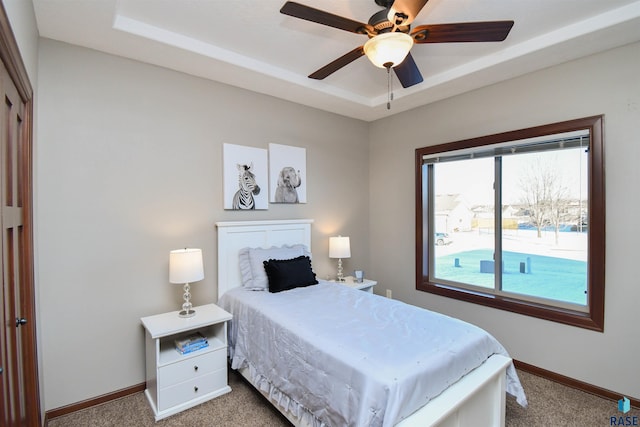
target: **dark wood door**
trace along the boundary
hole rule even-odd
[[[13,38],[7,30],[8,25],[4,11],[0,7],[0,56],[2,60],[0,72],[0,152],[0,229],[2,233],[0,251],[2,285],[0,292],[0,317],[3,323],[0,328],[0,425],[8,427],[21,426],[37,426],[41,425],[37,370],[33,272],[32,201],[32,157],[31,148],[32,110],[30,85],[24,85],[26,75]]]

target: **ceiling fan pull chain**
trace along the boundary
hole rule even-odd
[[[391,74],[389,72],[388,80],[389,78],[389,97],[390,101],[392,101],[394,100],[393,83],[393,78]]]
[[[386,67],[387,71],[387,79],[388,93],[387,110],[390,110],[391,104],[392,99],[393,101],[393,96],[391,82],[391,78],[390,71],[391,67],[389,66],[390,67]]]

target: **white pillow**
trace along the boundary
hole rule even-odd
[[[283,260],[292,259],[302,255],[312,256],[305,245],[298,244],[296,245],[266,248],[244,248],[239,251],[239,263],[242,282],[242,286],[247,289],[261,291],[268,290],[268,279],[265,271],[263,262],[270,259]]]

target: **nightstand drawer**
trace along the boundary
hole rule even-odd
[[[227,369],[226,366],[224,368],[177,384],[160,390],[158,398],[158,410],[162,411],[172,407],[204,396],[208,394],[221,389],[227,386]]]
[[[222,368],[226,369],[226,363],[227,351],[226,347],[212,351],[174,363],[159,368],[157,380],[158,382],[158,388],[162,389],[184,381],[194,379]]]

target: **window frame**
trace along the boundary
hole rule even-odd
[[[415,150],[416,186],[415,200],[416,218],[416,238],[415,247],[416,289],[438,295],[530,316],[601,332],[604,332],[605,262],[605,193],[603,129],[604,115],[594,116],[501,133],[420,148]],[[590,138],[588,179],[589,183],[588,217],[589,221],[587,275],[587,310],[583,311],[554,306],[513,296],[497,295],[492,293],[458,287],[448,283],[441,283],[429,280],[429,266],[422,262],[428,258],[430,248],[434,247],[434,237],[425,223],[425,214],[429,214],[423,198],[423,156],[465,149],[477,149],[484,146],[585,129],[589,130]],[[428,203],[433,203],[433,194],[426,194]]]

